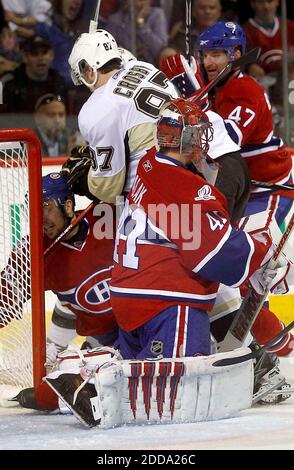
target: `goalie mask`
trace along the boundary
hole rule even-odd
[[[156,128],[156,134],[157,148],[164,150],[178,150],[182,155],[190,160],[196,168],[197,172],[203,175],[210,184],[214,184],[217,177],[218,169],[218,164],[214,162],[207,154],[209,148],[209,144],[213,138],[213,128],[206,113],[204,113],[198,105],[190,101],[179,98],[168,103],[162,108]]]
[[[64,204],[68,200],[73,201],[73,207],[75,203],[74,194],[72,191],[71,187],[67,184],[68,176],[62,173],[53,172],[47,175],[42,178],[42,184],[43,204],[52,200],[56,201],[57,205],[63,209]]]
[[[83,33],[77,40],[74,45],[68,60],[71,70],[72,79],[75,85],[85,84],[89,88],[93,87],[97,80],[97,71],[108,62],[114,59],[121,59],[121,54],[114,38],[111,34],[104,30],[98,30],[93,33]],[[85,80],[86,73],[90,66],[95,72],[95,77],[91,84]]]
[[[209,148],[209,143],[212,139],[213,135],[213,128],[207,116],[199,106],[190,101],[179,98],[167,103],[161,110],[157,124],[156,137],[159,149],[178,149],[180,153],[186,155],[191,154],[192,159],[202,158],[207,152]]]

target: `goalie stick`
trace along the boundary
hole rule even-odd
[[[206,86],[202,88],[200,92],[193,101],[197,103],[199,101],[208,93],[222,80],[227,77],[229,73],[245,65],[258,61],[261,52],[261,48],[254,48],[247,53],[242,56],[238,59],[227,64],[213,80],[209,82]]]
[[[294,328],[294,319],[290,324],[281,331],[273,338],[264,345],[258,349],[250,353],[240,356],[233,357],[220,359],[214,362],[213,365],[215,367],[220,367],[232,365],[247,361],[248,360],[254,359],[261,355],[262,353],[271,348],[274,344],[280,340],[290,331]]]
[[[219,352],[231,350],[243,345],[244,340],[251,328],[259,312],[269,293],[269,289],[266,289],[263,294],[259,294],[251,287],[249,287],[248,291],[224,339],[220,344]],[[292,214],[291,218],[281,239],[277,246],[269,263],[269,266],[275,268],[279,257],[285,245],[289,239],[294,227],[294,214]]]

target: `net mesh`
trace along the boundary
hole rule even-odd
[[[31,291],[29,234],[30,229],[29,210],[29,196],[28,155],[27,146],[20,142],[6,142],[0,144],[0,268],[1,272],[0,291],[0,336],[0,384],[10,384],[21,388],[33,385],[31,305],[29,298]]]

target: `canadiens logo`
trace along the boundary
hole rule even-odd
[[[234,33],[236,29],[236,24],[233,22],[226,22],[225,25],[227,27],[230,29],[232,29],[233,34]]]
[[[60,178],[61,177],[59,173],[55,172],[57,173],[52,173],[50,174],[50,178],[55,180]]]
[[[97,272],[88,278],[84,280],[82,284],[77,288],[75,295],[75,299],[80,308],[87,311],[96,314],[101,314],[105,313],[111,309],[110,300],[109,282],[111,278],[111,272],[112,266]]]
[[[147,161],[143,163],[144,170],[147,172],[151,171],[152,169],[152,165],[150,161],[148,159]]]
[[[195,201],[204,200],[215,200],[216,198],[211,193],[211,187],[208,185],[204,185],[203,187],[198,190],[198,196],[194,198]]]

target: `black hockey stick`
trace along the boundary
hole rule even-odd
[[[294,319],[292,322],[273,338],[264,345],[258,349],[250,353],[246,354],[242,356],[233,357],[220,359],[216,361],[211,365],[218,367],[227,366],[237,364],[256,358],[274,345],[286,335],[294,326]]]
[[[277,190],[294,190],[294,186],[293,184],[287,185],[288,184],[272,183],[264,182],[255,180],[251,180],[251,184],[255,186],[259,186],[259,187]]]
[[[194,101],[197,103],[199,101],[208,93],[222,80],[230,73],[235,70],[245,65],[258,61],[261,52],[261,48],[254,48],[247,53],[242,56],[238,59],[227,64],[221,71],[214,80],[210,81],[206,86],[202,88],[200,92],[197,96]]]
[[[93,33],[97,30],[98,26],[99,13],[100,9],[101,0],[98,0],[97,3],[94,19],[92,20],[90,20],[89,31],[89,33]]]
[[[192,13],[192,1],[190,0],[186,0],[186,27],[185,32],[186,52],[186,59],[190,64],[190,58],[193,54],[192,43],[191,33]]]

